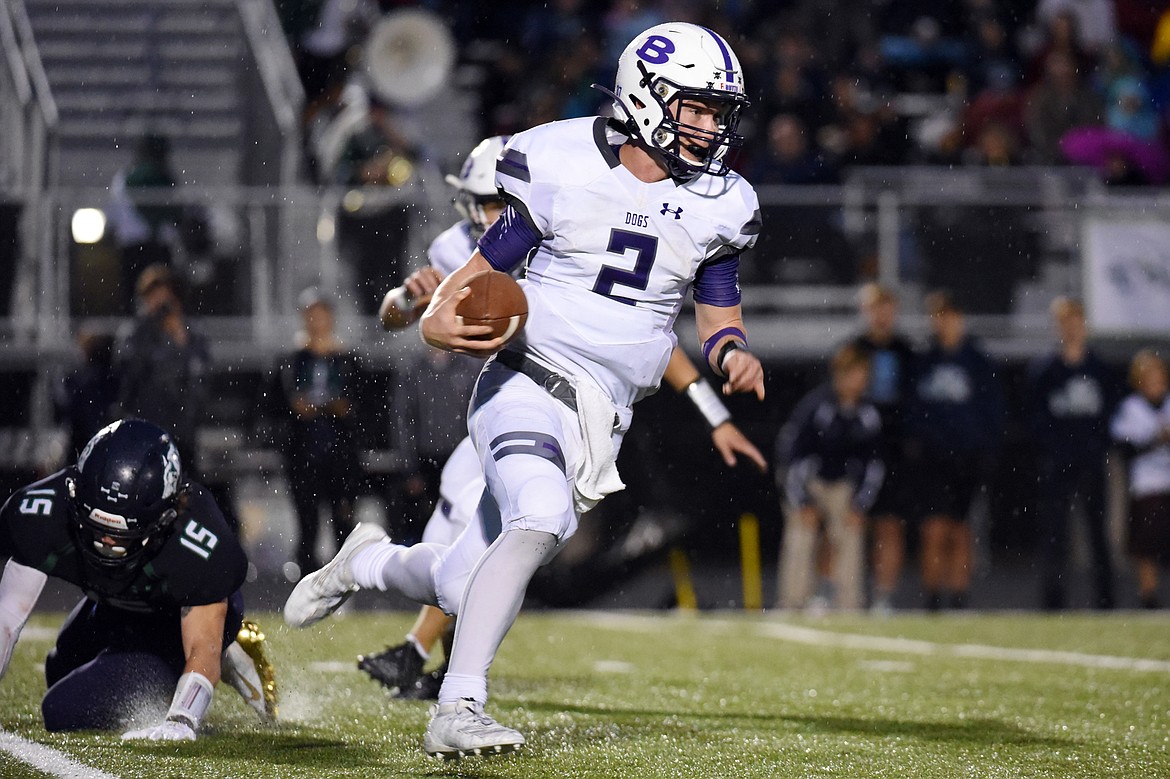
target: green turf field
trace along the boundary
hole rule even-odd
[[[814,620],[733,614],[701,616],[576,613],[523,615],[504,645],[493,673],[491,713],[525,733],[530,745],[520,754],[442,764],[419,750],[428,710],[424,703],[393,701],[354,667],[355,655],[399,640],[412,615],[356,613],[297,633],[279,626],[276,615],[262,615],[283,686],[282,725],[262,729],[230,688],[220,688],[204,733],[194,744],[126,746],[110,735],[51,736],[39,725],[40,665],[60,617],[38,616],[21,642],[0,689],[0,729],[54,747],[79,762],[118,777],[250,778],[351,777],[606,777],[1170,777],[1170,618],[1140,614],[1043,616],[1029,615],[901,616],[881,622],[857,616]],[[45,777],[0,751],[0,777]]]

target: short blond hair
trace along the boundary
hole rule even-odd
[[[869,351],[857,344],[851,343],[839,347],[832,356],[830,363],[832,373],[837,374],[858,367],[869,370],[871,365],[871,359]]]
[[[1131,360],[1128,375],[1130,385],[1133,389],[1138,390],[1142,376],[1150,369],[1160,369],[1163,373],[1167,373],[1167,364],[1157,351],[1147,348],[1138,351]]]
[[[931,291],[925,296],[924,303],[926,311],[932,316],[936,316],[945,313],[961,314],[963,309],[956,303],[950,291],[943,289]]]
[[[867,282],[858,289],[858,300],[861,306],[867,307],[881,303],[889,303],[896,304],[900,301],[897,294],[891,287],[875,282]]]
[[[1051,301],[1049,308],[1050,315],[1056,318],[1062,318],[1071,315],[1079,317],[1083,319],[1085,316],[1085,310],[1083,302],[1079,299],[1066,296],[1058,296]]]

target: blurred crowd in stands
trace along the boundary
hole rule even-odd
[[[590,84],[611,85],[617,55],[638,30],[672,18],[708,26],[732,42],[743,63],[752,104],[743,128],[749,141],[735,165],[756,185],[834,183],[850,166],[911,164],[995,166],[1070,164],[1093,166],[1112,185],[1162,184],[1170,173],[1165,141],[1170,90],[1170,10],[1136,0],[740,0],[566,0],[471,3],[447,0],[413,3],[398,0],[276,0],[307,91],[306,138],[328,150],[314,155],[318,180],[354,183],[363,180],[359,159],[387,149],[406,156],[426,154],[425,140],[406,138],[393,124],[394,107],[364,96],[356,75],[362,41],[376,18],[401,7],[422,6],[448,23],[457,44],[460,66],[473,71],[480,137],[515,132],[545,121],[606,111],[608,100]],[[371,115],[367,131],[347,142],[320,137],[336,115],[355,106]]]

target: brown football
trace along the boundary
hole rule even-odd
[[[520,333],[526,322],[528,311],[528,304],[522,288],[511,275],[494,270],[487,270],[472,276],[466,286],[471,289],[471,294],[457,304],[456,314],[465,325],[488,325],[492,327],[491,338],[504,336],[509,342]]]

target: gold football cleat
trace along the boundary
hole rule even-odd
[[[267,651],[265,635],[255,621],[244,620],[237,636],[236,642],[249,657],[259,678],[263,701],[264,717],[268,722],[277,719],[279,698],[274,668]]]

